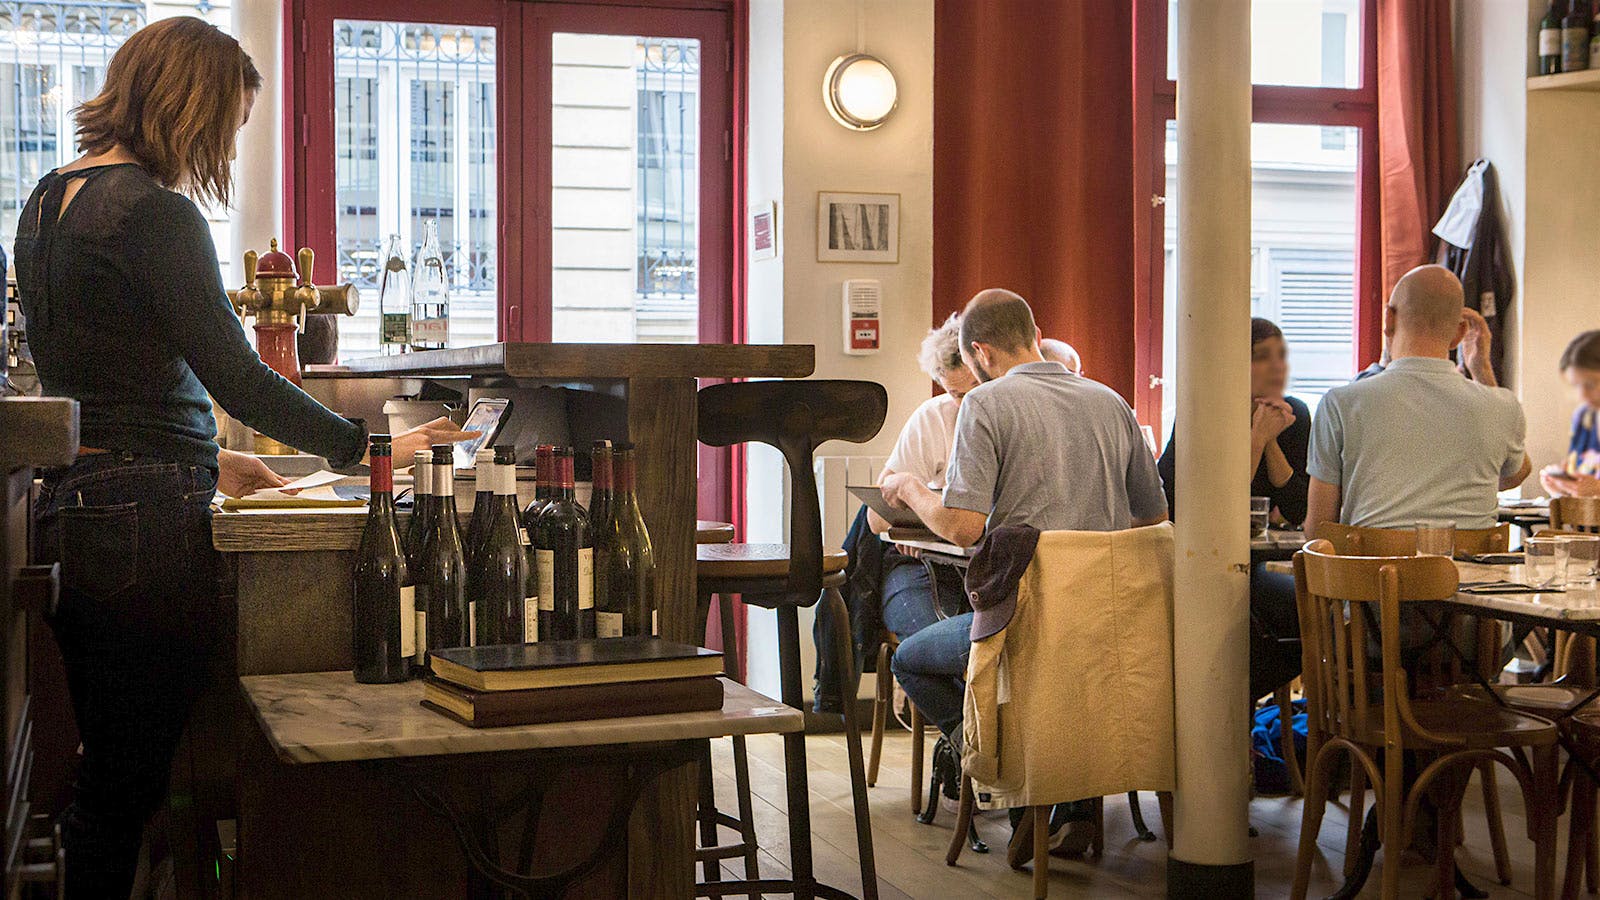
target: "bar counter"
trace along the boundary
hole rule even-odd
[[[285,772],[239,691],[239,677],[350,670],[350,571],[365,513],[361,510],[219,512],[213,526],[214,545],[227,559],[225,597],[237,614],[237,634],[216,691],[203,700],[188,742],[197,831],[205,848],[215,843],[215,821],[233,815],[239,823],[239,896],[275,896],[272,874],[252,865],[253,847],[308,840],[309,835],[280,836],[294,819],[282,809],[252,810],[251,805],[308,802],[338,782]],[[697,484],[696,393],[698,378],[805,377],[814,368],[814,347],[804,346],[499,344],[361,360],[321,376],[340,379],[413,377],[470,379],[472,397],[560,388],[567,392],[564,410],[572,441],[591,435],[634,442],[640,453],[639,502],[655,548],[660,632],[666,638],[687,642],[697,637],[694,582]],[[350,838],[345,886],[395,884],[394,878],[364,879],[395,865],[413,872],[432,865],[435,880],[410,883],[404,894],[423,896],[465,871],[446,824],[432,820],[411,796],[386,796],[368,779],[348,796],[322,796],[318,802],[343,814],[319,813],[318,833],[340,835],[340,827],[390,831],[396,814],[412,818],[420,832],[436,836],[419,856],[416,833],[405,839],[405,849],[385,850],[376,833]],[[666,770],[641,797],[631,820],[626,858],[585,886],[597,892],[625,878],[626,895],[636,897],[690,897],[693,892],[693,763]],[[284,862],[283,847],[273,846],[254,858]],[[338,857],[319,849],[323,862]],[[250,786],[274,784],[271,793]]]

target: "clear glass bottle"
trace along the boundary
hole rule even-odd
[[[423,241],[418,251],[412,275],[412,303],[410,347],[414,350],[444,349],[448,345],[449,331],[449,305],[448,284],[439,241],[437,219],[429,219],[425,224]]]
[[[391,234],[385,243],[382,253],[379,277],[380,347],[382,355],[392,355],[406,352],[409,348],[411,333],[410,323],[412,314],[411,271],[406,259],[406,250],[399,234]]]

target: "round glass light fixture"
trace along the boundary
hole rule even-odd
[[[853,53],[838,57],[829,66],[824,76],[823,91],[825,105],[830,115],[842,126],[859,131],[870,131],[882,125],[897,104],[897,87],[893,74],[881,60],[864,53]]]

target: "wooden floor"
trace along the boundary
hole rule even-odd
[[[977,828],[993,849],[987,856],[964,852],[956,867],[946,867],[943,857],[955,816],[952,809],[942,809],[933,825],[918,825],[910,812],[910,734],[893,730],[886,738],[878,785],[869,790],[881,898],[1031,897],[1031,875],[1007,868],[1003,852],[1011,830],[1004,813],[981,813]],[[1143,843],[1135,837],[1125,797],[1106,799],[1106,855],[1097,861],[1049,859],[1051,898],[1165,897],[1165,842]],[[820,880],[859,895],[860,881],[851,809],[847,758],[842,734],[807,738],[815,867]],[[1508,774],[1499,777],[1508,843],[1516,874],[1510,887],[1502,887],[1494,880],[1480,786],[1475,778],[1468,792],[1465,819],[1467,841],[1457,857],[1472,882],[1499,898],[1531,897],[1533,845],[1527,839],[1522,803]],[[764,877],[787,876],[788,847],[782,745],[777,736],[758,736],[749,740],[752,789]],[[1301,801],[1269,796],[1252,801],[1251,821],[1260,834],[1253,840],[1258,897],[1287,897],[1292,883],[1301,814]],[[1321,858],[1315,863],[1310,897],[1324,897],[1336,887],[1335,873],[1342,871],[1346,813],[1342,806],[1329,805],[1320,836]],[[735,810],[730,741],[713,742],[717,798],[722,809]],[[1430,870],[1413,858],[1404,869],[1402,897],[1421,897],[1427,889]],[[1140,795],[1146,822],[1160,834],[1159,818],[1154,795]],[[726,878],[743,876],[741,862],[726,862]],[[1378,896],[1376,870],[1361,897]],[[1557,873],[1565,861],[1565,823]]]

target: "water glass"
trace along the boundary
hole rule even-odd
[[[1454,553],[1455,533],[1456,527],[1453,522],[1440,523],[1420,522],[1415,525],[1416,545],[1416,555],[1421,556],[1437,556],[1452,557]]]
[[[1263,540],[1267,536],[1271,500],[1267,497],[1252,496],[1250,500],[1251,518],[1251,540]]]
[[[1565,588],[1569,551],[1568,541],[1560,537],[1541,537],[1535,536],[1525,540],[1525,570],[1527,582],[1537,590],[1561,590]]]
[[[1568,547],[1569,559],[1567,569],[1567,583],[1585,586],[1593,586],[1600,571],[1600,535],[1573,535],[1564,537]]]

